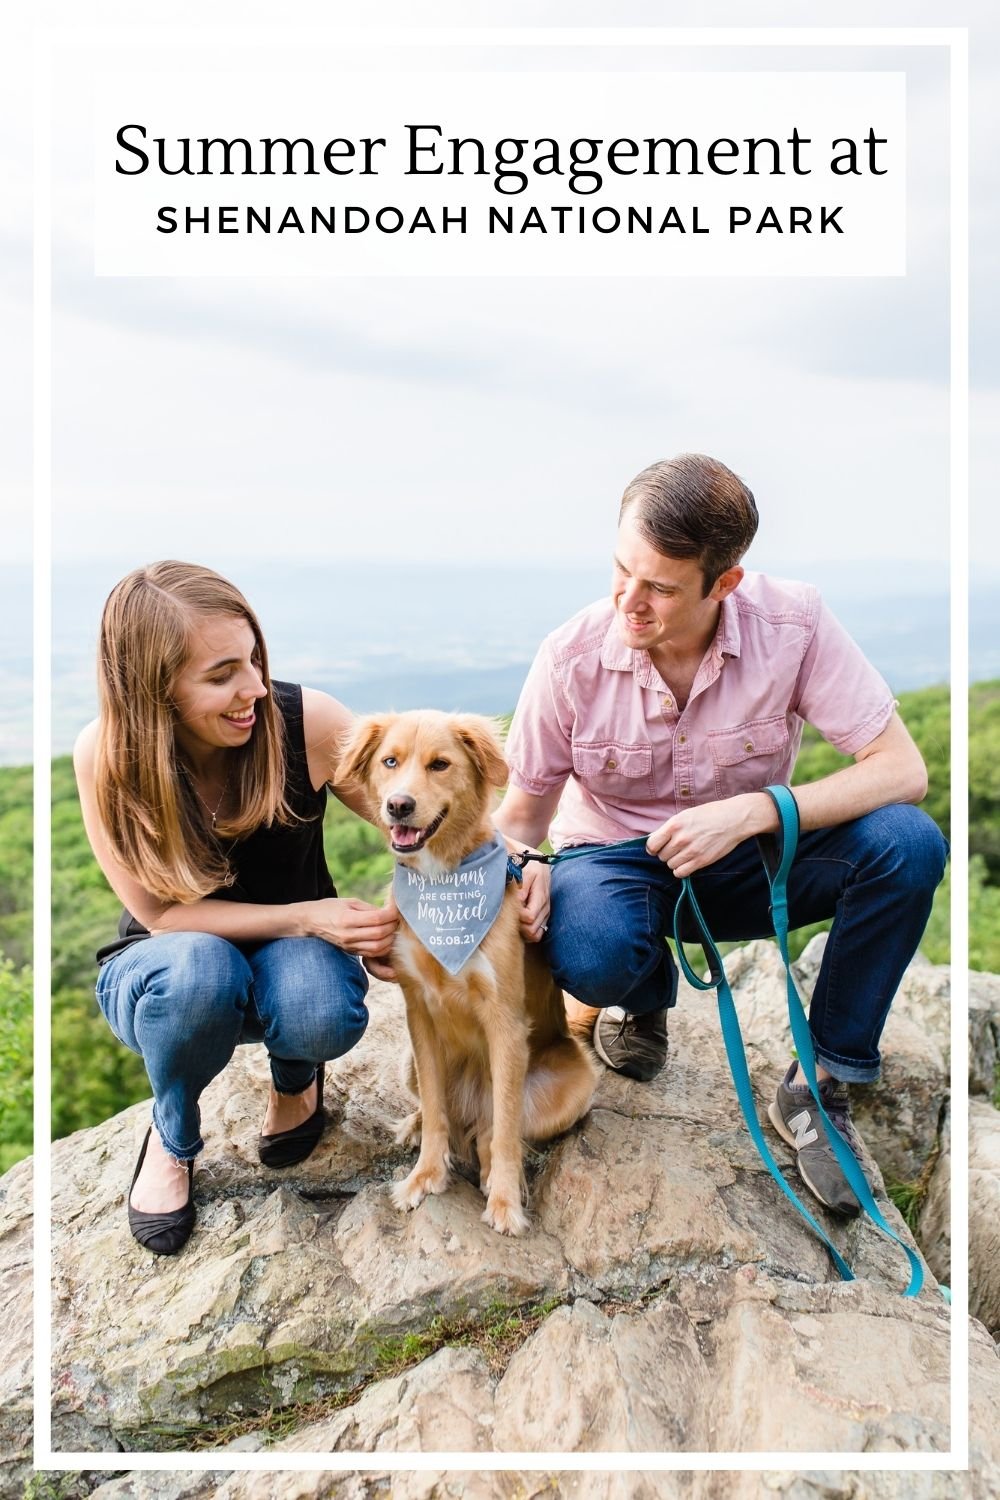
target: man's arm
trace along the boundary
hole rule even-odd
[[[855,763],[817,781],[795,788],[802,829],[811,830],[847,822],[876,809],[894,803],[919,803],[927,793],[928,781],[923,758],[898,714],[894,713],[885,730],[855,755]]]
[[[494,822],[513,853],[525,848],[536,850],[546,838],[561,795],[561,786],[540,795],[531,794],[515,786],[509,786],[500,807],[494,815]],[[538,942],[547,926],[550,904],[550,872],[546,865],[531,861],[524,868],[521,884],[516,888],[521,905],[519,915],[521,936],[528,942]]]
[[[894,713],[885,730],[855,754],[855,763],[809,784],[793,788],[803,830],[809,831],[847,822],[890,803],[918,803],[927,792],[927,776],[923,758],[898,715]],[[651,835],[646,848],[665,861],[680,879],[722,858],[741,841],[778,828],[777,812],[770,798],[763,792],[753,792],[692,808],[672,817]]]
[[[522,847],[536,848],[547,838],[550,825],[557,809],[562,789],[561,785],[538,796],[515,786],[509,786],[501,804],[494,816],[494,823],[507,838]]]

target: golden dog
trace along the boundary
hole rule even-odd
[[[574,1124],[589,1108],[595,1086],[595,1068],[579,1042],[567,1030],[563,998],[538,950],[520,940],[517,894],[508,884],[496,922],[457,974],[449,973],[403,919],[390,957],[404,992],[411,1050],[405,1080],[421,1106],[402,1126],[399,1140],[421,1146],[415,1167],[392,1191],[397,1207],[412,1210],[429,1194],[446,1191],[452,1154],[464,1158],[475,1141],[482,1189],[488,1201],[482,1218],[499,1232],[517,1235],[528,1226],[523,1206],[523,1142],[549,1140]],[[337,778],[362,786],[400,864],[431,878],[439,878],[496,835],[490,815],[494,789],[506,785],[507,767],[495,726],[482,717],[417,711],[361,720],[344,748]]]

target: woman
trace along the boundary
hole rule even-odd
[[[113,589],[103,613],[98,653],[100,717],[81,733],[73,754],[84,820],[96,859],[125,908],[116,941],[99,952],[98,1002],[116,1037],[143,1057],[154,1095],[153,1118],[135,1168],[128,1207],[132,1235],[155,1254],[176,1253],[194,1229],[193,1160],[202,1148],[198,1097],[244,1041],[264,1041],[270,1057],[271,1089],[257,1150],[263,1164],[280,1168],[303,1160],[318,1142],[323,1126],[323,1064],[355,1046],[367,1025],[365,958],[375,968],[391,946],[397,922],[396,911],[337,897],[323,854],[322,816],[340,737],[352,721],[346,707],[323,693],[271,681],[261,627],[237,588],[207,568],[170,561],[135,570]],[[335,786],[335,795],[358,812],[362,805]]]

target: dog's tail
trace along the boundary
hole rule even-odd
[[[552,1138],[567,1130],[586,1113],[590,1106],[597,1083],[597,1067],[575,1037],[565,1036],[551,1043],[533,1056],[526,1081],[523,1123],[523,1133],[526,1141],[541,1142]]]

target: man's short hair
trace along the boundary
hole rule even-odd
[[[759,520],[753,494],[739,477],[718,461],[702,454],[684,454],[649,466],[630,482],[622,497],[619,521],[629,510],[641,535],[659,552],[668,557],[697,560],[703,572],[703,595],[707,595],[720,575],[739,562],[754,538]]]

